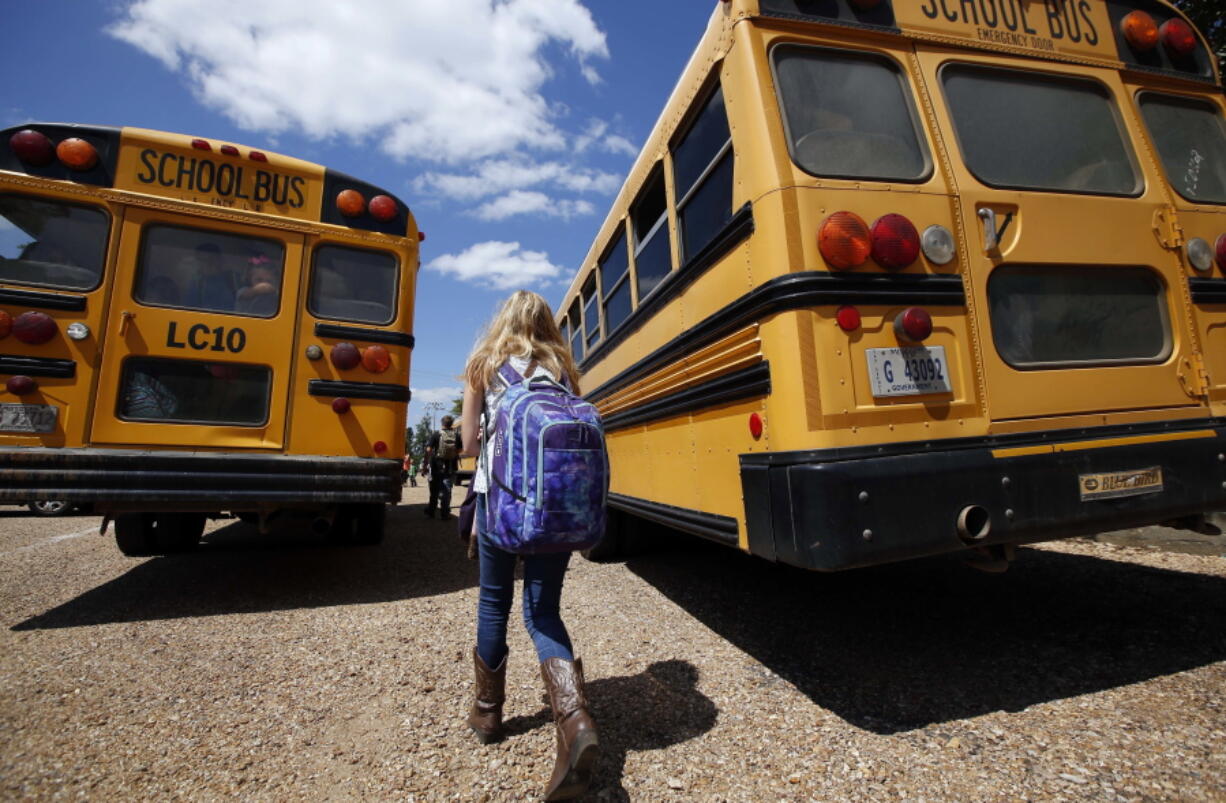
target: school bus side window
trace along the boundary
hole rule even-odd
[[[604,298],[603,303],[605,324],[607,332],[612,333],[631,313],[631,300],[628,262],[624,229],[619,227],[619,233],[613,244],[599,264],[600,280]]]
[[[674,185],[677,201],[677,213],[682,263],[689,261],[715,238],[732,217],[733,157],[730,131],[724,105],[722,87],[717,87],[687,131],[672,150]]]
[[[658,167],[645,184],[640,196],[631,209],[631,221],[635,244],[635,269],[638,297],[640,301],[650,294],[671,271],[672,250],[669,233],[665,187],[662,167]],[[728,206],[732,205],[729,192]]]
[[[1215,106],[1205,101],[1146,92],[1139,99],[1139,104],[1149,132],[1157,147],[1169,181],[1176,191],[1187,200],[1199,203],[1226,204],[1226,124]]]
[[[1102,86],[1093,80],[966,65],[949,65],[941,70],[941,80],[966,165],[979,180],[989,186],[1106,195],[1131,196],[1139,194],[1140,182],[1113,100]]]
[[[576,299],[572,304],[567,317],[569,332],[569,339],[572,356],[576,363],[582,360],[584,352],[584,345],[582,333],[580,301]]]
[[[0,199],[0,281],[70,290],[91,290],[99,285],[103,271],[110,217],[101,209],[15,195],[2,195]]]
[[[790,149],[794,160],[804,171],[817,176],[909,181],[923,180],[930,172],[927,152],[919,136],[912,102],[900,69],[890,60],[873,55],[795,45],[780,45],[772,50],[772,60]]]
[[[392,322],[396,317],[397,262],[393,254],[338,246],[324,245],[315,250],[308,310],[318,317],[352,322],[384,325]]]
[[[283,276],[284,248],[280,242],[206,230],[157,225],[146,228],[142,239],[134,297],[142,304],[266,318],[277,315]]]
[[[599,340],[601,335],[598,302],[598,297],[596,289],[596,276],[593,272],[583,286],[581,295],[583,307],[583,317],[586,347],[589,352],[593,345]]]

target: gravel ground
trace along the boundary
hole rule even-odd
[[[563,611],[585,664],[604,749],[590,797],[597,800],[1226,800],[1226,558],[1080,540],[1024,549],[1008,574],[990,577],[944,559],[829,576],[804,574],[691,540],[611,566],[573,560]],[[98,518],[35,519],[10,508],[0,512],[0,791],[5,799],[524,799],[539,795],[552,764],[553,736],[530,643],[518,621],[512,629],[507,711],[510,739],[480,748],[462,724],[470,692],[476,569],[463,556],[450,523],[423,518],[419,487],[391,515],[388,541],[378,548],[332,548],[295,527],[264,538],[237,522],[218,522],[195,555],[130,560],[96,533]]]

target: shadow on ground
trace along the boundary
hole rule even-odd
[[[687,741],[709,731],[717,720],[718,710],[714,703],[697,689],[698,671],[690,662],[679,660],[655,662],[638,675],[597,679],[585,685],[591,712],[597,726],[601,750],[589,791],[602,799],[629,800],[629,795],[621,784],[627,755],[631,751],[660,749]],[[552,727],[551,711],[547,704],[531,716],[512,717],[504,725],[509,739],[541,727]]]
[[[1128,563],[1032,549],[1019,549],[1018,560],[1005,575],[983,575],[950,560],[931,560],[835,574],[816,574],[779,566],[711,544],[688,540],[628,561],[628,568],[770,670],[758,681],[763,687],[786,680],[818,704],[860,728],[887,734],[1001,710],[1017,711],[1039,703],[1117,687],[1226,660],[1226,579],[1150,568]]]
[[[453,520],[443,521],[422,516],[422,505],[403,505],[388,509],[387,535],[382,545],[365,547],[332,545],[323,537],[311,534],[306,520],[290,520],[263,536],[254,527],[235,521],[208,534],[197,551],[187,554],[132,560],[132,568],[114,579],[11,628],[17,630],[75,627],[99,624],[393,601],[452,592],[477,585],[476,564],[467,560],[457,538]]]

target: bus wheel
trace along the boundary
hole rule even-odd
[[[360,545],[373,545],[381,543],[384,538],[386,526],[386,505],[380,503],[353,506],[352,515],[354,523],[352,534],[352,543]]]
[[[202,537],[206,522],[206,516],[202,513],[160,513],[153,516],[154,537],[160,551],[170,553],[191,551],[197,547]]]
[[[134,513],[115,516],[114,523],[117,546],[123,555],[134,557],[146,557],[152,555],[156,551],[157,545],[153,525],[153,518],[150,514]]]
[[[607,511],[607,520],[605,534],[597,544],[581,553],[587,560],[598,563],[612,562],[625,557],[625,537],[626,513],[610,508]]]

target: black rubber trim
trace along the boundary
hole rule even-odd
[[[0,303],[45,309],[72,311],[84,311],[86,307],[86,297],[8,288],[0,288]]]
[[[70,360],[0,354],[0,375],[22,375],[55,378],[74,378],[76,371],[76,361]]]
[[[602,419],[606,432],[630,426],[668,418],[729,402],[768,395],[770,391],[770,376],[769,363],[762,362],[649,402],[606,417]]]
[[[397,459],[249,454],[245,453],[91,449],[0,448],[0,500],[18,503],[40,498],[61,498],[73,501],[144,503],[208,503],[224,511],[231,503],[249,506],[270,503],[394,503],[400,499],[402,462]]]
[[[1211,304],[1226,303],[1226,280],[1197,278],[1190,278],[1189,283],[1193,304]]]
[[[322,337],[344,339],[408,347],[412,349],[415,344],[415,335],[394,331],[367,329],[367,328],[326,323],[316,322],[314,328],[315,336]]]
[[[311,396],[332,397],[341,397],[387,401],[410,401],[411,393],[408,386],[383,383],[369,383],[313,379],[308,382],[308,391]]]
[[[727,545],[737,546],[739,542],[738,523],[734,518],[653,502],[639,498],[610,493],[608,497],[608,506],[648,520],[653,521]]]
[[[662,307],[675,298],[731,250],[754,233],[755,227],[751,205],[747,203],[738,210],[710,243],[678,270],[669,274],[639,305],[629,316],[579,363],[580,370],[585,371],[596,364],[627,337],[639,329],[656,314]]]
[[[812,307],[848,304],[873,305],[900,305],[961,306],[966,303],[961,276],[912,275],[855,275],[812,271],[790,274],[772,279],[739,298],[627,368],[597,388],[585,394],[587,400],[596,401],[647,376],[656,370],[757,320],[780,312]]]
[[[979,449],[994,449],[1011,448],[1124,437],[1221,428],[1226,426],[1226,418],[1204,418],[1096,427],[1073,428],[1009,434],[906,442],[870,446],[781,452],[750,453],[741,456],[741,464],[746,465],[781,466],[820,463],[869,458]]]

